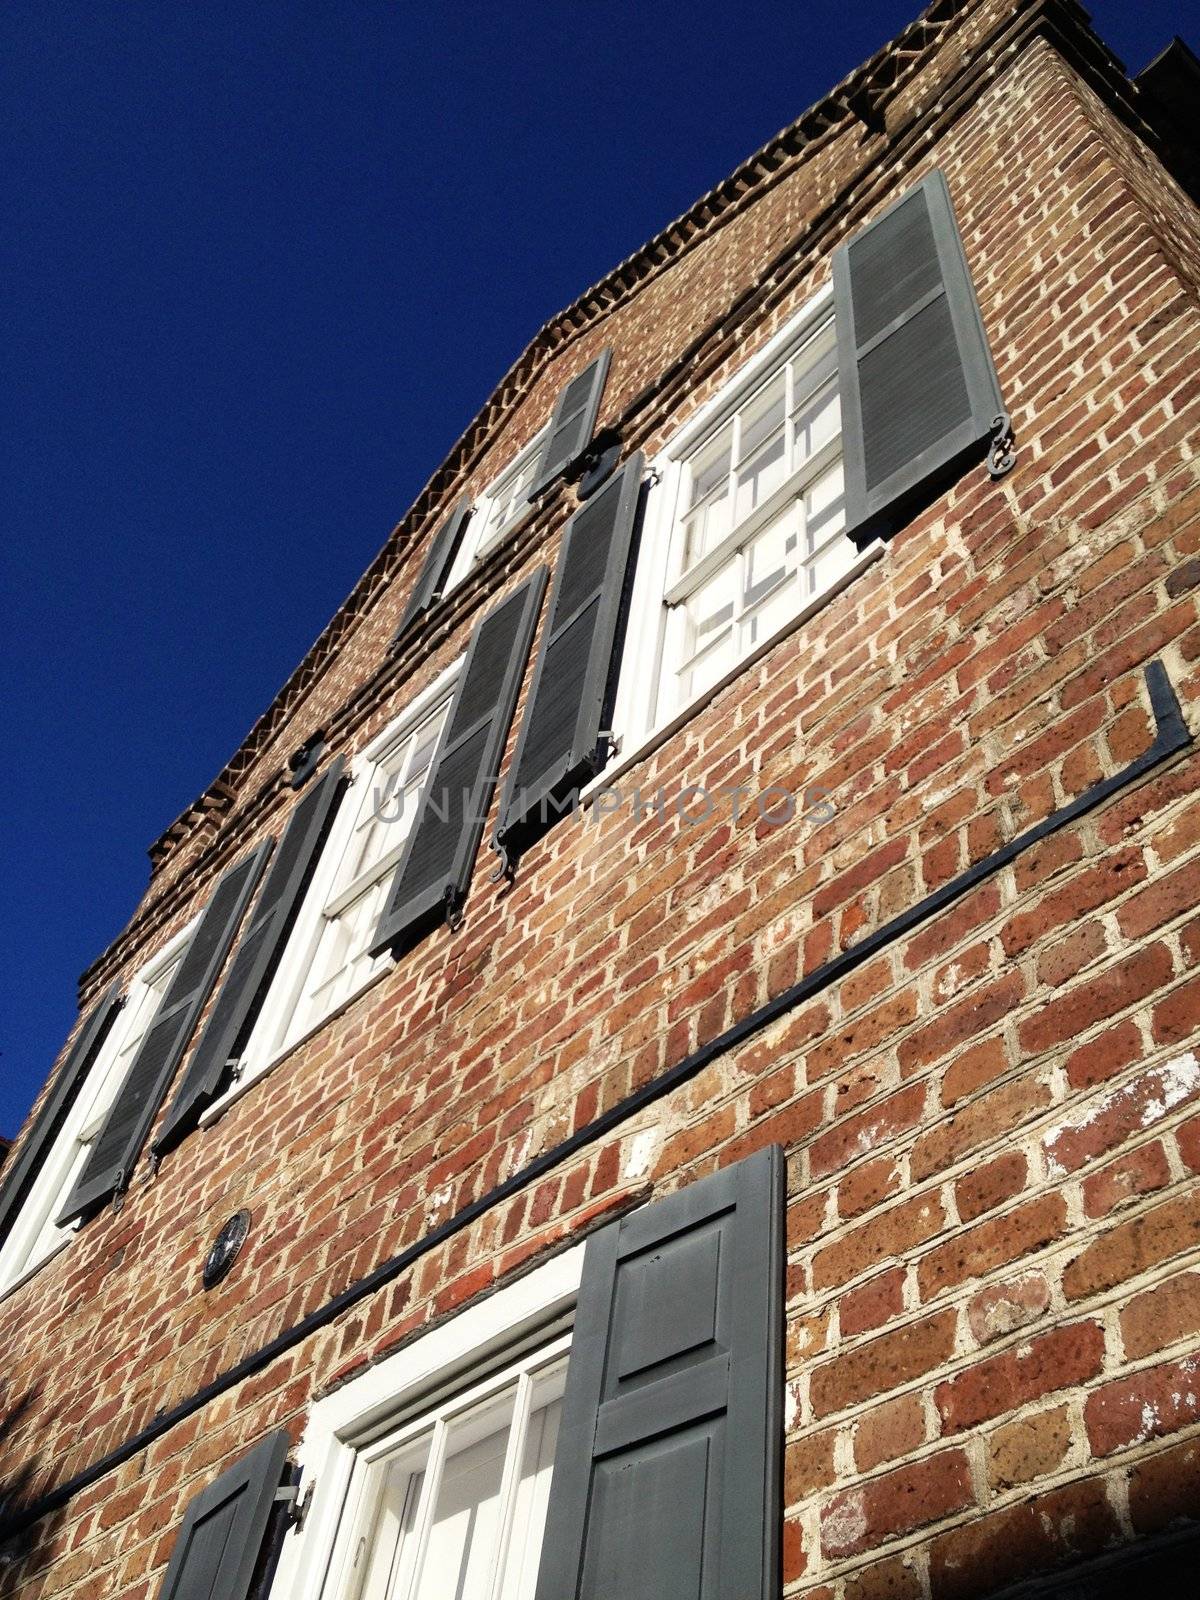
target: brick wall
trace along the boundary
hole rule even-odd
[[[545,419],[557,387],[607,342],[616,351],[602,421],[629,407],[767,266],[774,289],[639,408],[626,434],[652,451],[826,280],[831,246],[929,167],[946,171],[1020,450],[1016,471],[995,485],[977,468],[899,535],[879,562],[724,691],[622,781],[672,795],[686,783],[829,788],[834,818],[685,826],[675,812],[564,822],[528,855],[511,890],[477,870],[462,930],[436,932],[129,1194],[0,1307],[2,1488],[29,1498],[67,1479],[440,1221],[817,966],[1140,754],[1154,735],[1142,664],[1162,660],[1192,729],[1200,729],[1197,214],[1095,85],[1045,33],[1006,44],[1010,6],[970,6],[888,104],[886,136],[836,126],[736,214],[562,352],[466,477],[477,489]],[[772,1141],[789,1154],[785,1592],[842,1599],[969,1596],[1199,1513],[1200,1147],[1200,755],[1179,757],[983,882],[969,895],[437,1249],[405,1275],[42,1520],[0,1578],[0,1594],[94,1600],[155,1594],[184,1504],[211,1473],[281,1422],[298,1435],[312,1399],[598,1220]],[[420,560],[414,552],[252,763],[223,822],[177,845],[92,983],[134,969],[202,903],[218,870],[286,815],[281,762],[319,724],[349,753],[363,746],[460,651],[475,614],[556,548],[566,508],[561,493],[458,592],[417,648],[388,668],[383,654]],[[198,1268],[217,1226],[243,1204],[256,1219],[247,1253],[222,1289],[202,1296]]]

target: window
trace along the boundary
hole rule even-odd
[[[32,1273],[69,1240],[75,1230],[73,1226],[59,1227],[57,1221],[88,1159],[93,1142],[100,1133],[181,959],[195,924],[191,924],[135,977],[127,998],[95,1060],[59,1136],[45,1160],[32,1191],[0,1253],[0,1292]]]
[[[273,1592],[301,1600],[533,1600],[542,1546],[570,1343],[570,1325],[582,1267],[583,1245],[576,1246],[457,1316],[314,1406],[300,1449],[305,1478],[316,1483],[314,1505],[300,1538],[288,1541]]]
[[[532,1600],[545,1521],[566,1368],[567,1340],[561,1339],[427,1411],[372,1449],[365,1463],[363,1509],[349,1542],[358,1554],[359,1600],[509,1600]]]
[[[828,290],[686,427],[656,464],[662,481],[655,490],[634,590],[632,615],[615,719],[625,753],[704,696],[865,562],[846,536],[834,322]]]
[[[466,533],[446,580],[443,592],[447,592],[465,578],[475,563],[484,557],[506,533],[514,529],[530,508],[529,493],[535,481],[549,429],[543,429],[518,455],[482,495],[467,526]]]
[[[342,805],[291,934],[272,988],[245,1051],[249,1076],[263,1068],[361,990],[388,962],[388,956],[370,957],[370,944],[417,810],[418,802],[445,722],[458,673],[457,664],[437,680],[355,763],[352,788]]]

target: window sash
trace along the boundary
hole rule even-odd
[[[429,1562],[437,1553],[434,1537],[448,1465],[475,1445],[495,1436],[494,1421],[507,1429],[488,1546],[471,1545],[458,1551],[460,1559],[471,1554],[470,1572],[478,1579],[482,1565],[487,1575],[466,1588],[471,1600],[533,1600],[553,1459],[546,1429],[555,1436],[570,1343],[569,1333],[535,1349],[475,1384],[457,1390],[391,1428],[357,1453],[338,1538],[342,1559],[332,1564],[339,1576],[327,1592],[338,1600],[425,1600],[441,1587],[428,1585],[440,1576]],[[537,1457],[530,1472],[530,1442],[537,1443]]]

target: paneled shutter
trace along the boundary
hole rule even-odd
[[[160,1153],[172,1147],[194,1126],[200,1112],[226,1088],[233,1065],[254,1023],[286,943],[343,790],[344,759],[339,757],[320,781],[296,804],[244,935],[240,939],[230,969],[153,1148]]]
[[[158,1600],[248,1600],[263,1559],[277,1490],[281,1488],[289,1437],[285,1429],[264,1438],[249,1454],[189,1502],[175,1544]]]
[[[501,807],[496,840],[508,850],[520,848],[524,838],[552,819],[567,797],[600,768],[605,757],[599,738],[610,708],[614,649],[623,615],[622,598],[638,516],[643,462],[640,452],[572,516],[566,528],[551,595],[550,608],[512,766]]]
[[[391,644],[395,647],[418,616],[439,598],[472,512],[472,506],[469,497],[464,496],[457,504],[447,520],[435,533],[427,556]]]
[[[541,1600],[777,1600],[780,1579],[784,1199],[782,1152],[775,1146],[602,1229],[587,1245],[536,1595]]]
[[[607,348],[562,389],[557,399],[549,433],[530,494],[536,495],[573,464],[585,451],[591,440],[611,357],[611,350]]]
[[[541,567],[481,620],[474,630],[443,734],[372,945],[372,954],[411,943],[437,916],[456,915],[466,893],[515,706],[546,582],[546,569]]]
[[[221,968],[269,852],[272,843],[268,839],[222,875],[134,1059],[74,1189],[58,1221],[61,1225],[86,1214],[126,1187],[147,1134]]]
[[[860,547],[876,536],[890,536],[917,501],[943,485],[955,469],[984,454],[987,440],[1003,419],[1003,403],[944,176],[934,170],[835,253],[833,267],[845,470],[847,533]]]
[[[89,1012],[54,1080],[32,1125],[14,1154],[7,1161],[0,1186],[0,1245],[4,1242],[32,1189],[42,1164],[60,1133],[88,1073],[122,1003],[119,986],[113,983]]]

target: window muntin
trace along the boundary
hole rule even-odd
[[[465,578],[473,566],[507,533],[517,525],[530,508],[529,493],[534,485],[549,430],[544,428],[500,474],[482,495],[468,523],[465,537],[448,574],[443,592],[447,592]]]
[[[347,805],[352,820],[348,831],[330,842],[336,852],[336,868],[313,881],[320,898],[315,913],[304,908],[294,937],[303,946],[297,962],[288,962],[296,974],[290,999],[275,1020],[275,1049],[285,1049],[352,997],[388,962],[388,956],[371,957],[369,946],[413,822],[450,704],[454,682],[446,682],[432,700],[402,717],[358,774]]]
[[[71,1237],[75,1226],[59,1227],[57,1219],[70,1196],[132,1066],[138,1050],[179,965],[192,930],[190,925],[134,979],[127,999],[89,1071],[64,1126],[46,1158],[14,1228],[0,1251],[0,1292],[36,1270]]]
[[[426,1410],[359,1460],[361,1506],[347,1542],[349,1573],[337,1596],[344,1600],[533,1600],[545,1523],[566,1370],[568,1338],[564,1337],[508,1366],[491,1378]]]
[[[704,692],[850,569],[858,553],[843,534],[844,510],[834,324],[828,316],[731,406],[683,458],[679,475],[667,588],[664,647],[651,720],[661,721]]]

